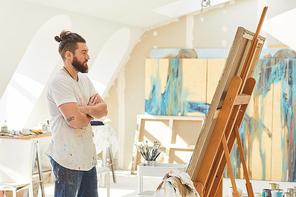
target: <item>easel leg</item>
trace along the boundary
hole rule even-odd
[[[215,197],[223,197],[223,179],[222,176],[218,186],[217,190],[214,196]]]
[[[239,197],[239,193],[238,193],[235,181],[233,170],[231,164],[231,162],[228,148],[227,143],[225,137],[225,135],[223,135],[222,139],[223,149],[224,147],[225,156],[227,163],[227,168],[228,166],[230,176],[233,189],[233,197]]]
[[[237,141],[239,151],[241,160],[243,161],[241,162],[243,167],[244,174],[246,181],[246,186],[247,192],[249,197],[254,197],[253,189],[251,184],[250,181],[248,173],[246,164],[244,155],[243,150],[242,144],[239,133],[238,127],[237,126],[234,128]]]

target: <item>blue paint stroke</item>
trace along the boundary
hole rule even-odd
[[[161,92],[161,80],[159,74],[159,59],[157,62],[157,72],[156,76],[151,75],[151,90],[148,99],[145,99],[145,113],[152,115],[163,115],[176,116],[180,115],[182,116],[186,116],[190,113],[196,113],[207,114],[209,108],[209,104],[203,102],[195,101],[191,101],[187,100],[190,94],[195,94],[191,90],[183,89],[183,78],[182,59],[170,59],[168,67],[166,84],[164,92]]]
[[[273,132],[281,132],[281,138],[280,142],[283,155],[282,160],[282,174],[281,181],[296,182],[296,130],[295,126],[296,100],[296,59],[291,59],[287,58],[283,59],[277,58],[269,58],[267,59],[260,59],[257,64],[253,76],[257,82],[253,94],[254,103],[261,103],[261,106],[256,106],[261,108],[261,113],[254,116],[259,118],[257,119],[250,118],[248,114],[250,109],[248,108],[239,132],[241,136],[248,168],[250,169],[251,165],[252,149],[254,140],[258,139],[260,143],[259,152],[261,159],[261,163],[263,167],[262,180],[266,180],[266,166],[272,164],[266,162],[265,153],[263,148],[262,135],[264,132],[270,138],[272,138],[272,134],[263,123],[264,116],[263,112],[265,107],[272,107],[270,106],[264,105],[264,100],[267,93],[271,90],[271,86],[276,83],[280,84],[282,88],[280,104],[281,108],[281,114],[272,114],[275,116],[281,116],[281,130],[277,131],[273,130]],[[236,144],[233,148],[231,155],[232,164],[235,168],[234,170],[236,178],[242,178],[239,172],[241,171],[240,167],[241,162]],[[255,113],[260,110],[256,110],[252,112]],[[223,176],[227,176],[226,171]]]

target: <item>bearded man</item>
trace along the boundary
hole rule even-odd
[[[97,92],[89,78],[87,77],[88,67],[87,63],[90,58],[88,54],[88,49],[85,39],[78,34],[67,31],[62,31],[60,35],[54,38],[59,44],[59,51],[64,63],[63,68],[55,73],[50,80],[48,84],[46,95],[47,104],[50,117],[50,125],[52,133],[51,143],[44,153],[49,156],[55,176],[55,188],[54,197],[98,197],[97,189],[96,156],[96,152],[92,137],[92,132],[90,123],[93,118],[100,118],[107,115],[107,105]]]

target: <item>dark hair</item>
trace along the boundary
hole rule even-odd
[[[68,51],[72,52],[74,54],[76,49],[78,48],[77,43],[78,42],[86,43],[85,39],[83,37],[76,33],[72,33],[71,31],[67,31],[63,30],[60,34],[60,36],[55,36],[54,38],[59,44],[60,42],[58,50],[63,60],[65,60],[65,52]]]

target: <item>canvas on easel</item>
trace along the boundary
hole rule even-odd
[[[253,90],[256,83],[255,79],[251,78],[253,72],[263,46],[265,38],[259,35],[260,30],[268,7],[265,7],[262,14],[256,33],[249,31],[242,27],[238,28],[235,38],[227,59],[225,67],[219,82],[211,104],[200,135],[198,139],[191,159],[187,171],[195,185],[196,188],[201,197],[205,197],[222,196],[222,180],[225,167],[231,168],[229,153],[230,152],[235,140],[240,141],[238,130],[240,126],[251,96]],[[248,179],[247,171],[245,169],[245,175],[247,183],[247,189],[249,196],[253,196],[252,187]],[[234,180],[233,171],[229,170],[232,183],[234,190],[234,196],[238,196]],[[244,158],[243,152],[240,152],[242,158]]]

